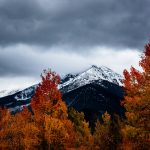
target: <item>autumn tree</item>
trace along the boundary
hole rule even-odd
[[[61,118],[66,118],[67,113],[67,108],[65,104],[62,100],[61,98],[61,94],[59,90],[58,89],[58,85],[60,81],[60,77],[54,72],[53,72],[50,70],[44,70],[43,74],[41,76],[42,80],[38,87],[37,86],[36,92],[32,100],[31,101],[31,105],[32,109],[36,116],[36,112],[40,113],[41,114],[45,114],[50,115],[54,117]]]
[[[10,116],[11,118],[11,116],[8,110],[3,108],[0,108],[0,149],[9,149],[9,147],[8,146],[10,141],[8,140],[12,137],[9,137],[12,135],[8,134],[11,132],[9,132],[10,130],[9,129],[11,128],[7,128],[10,126],[8,126],[9,122],[8,123]]]
[[[118,150],[120,149],[120,145],[122,141],[122,137],[121,128],[122,126],[121,119],[117,114],[113,114],[111,117],[110,123],[108,131],[108,135],[110,139],[110,148],[113,150]]]
[[[100,150],[98,149],[109,150],[120,150],[121,138],[121,125],[119,116],[115,114],[112,115],[114,116],[110,116],[106,111],[102,116],[102,121],[97,120],[96,125],[95,131],[93,137],[94,135],[94,148]]]
[[[97,120],[94,134],[93,137],[94,135],[94,145],[95,149],[102,149],[106,150],[110,148],[110,143],[109,145],[110,141],[109,143],[110,140],[108,135],[110,123],[110,115],[107,113],[106,113],[102,116],[103,122],[102,124],[99,120]]]
[[[67,109],[67,108],[66,104],[62,101],[60,92],[58,89],[58,85],[60,81],[60,77],[54,72],[50,70],[45,70],[41,76],[42,77],[42,81],[41,82],[37,88],[35,95],[31,101],[31,105],[34,116],[35,125],[37,126],[40,131],[41,148],[46,149],[60,149],[68,147],[72,147],[74,146],[74,142],[75,134],[73,128],[73,126],[70,120],[68,120]]]
[[[146,149],[144,150],[149,149],[150,145],[150,43],[148,43],[145,47],[145,49],[141,57],[139,64],[142,68],[142,71],[139,71],[133,67],[132,66],[130,72],[126,70],[124,70],[124,77],[125,77],[124,81],[124,85],[126,93],[125,99],[124,101],[124,105],[127,111],[126,113],[127,121],[125,126],[123,130],[124,139],[126,143],[130,143],[132,149],[142,149],[140,150]]]
[[[73,125],[76,135],[76,140],[75,138],[76,143],[76,147],[82,147],[84,150],[84,148],[89,149],[93,146],[93,137],[90,130],[89,125],[88,121],[87,123],[86,120],[84,118],[84,114],[83,112],[79,112],[72,108],[70,108],[68,112],[68,118],[72,121]]]
[[[26,107],[20,112],[13,115],[8,110],[4,109],[0,109],[0,149],[8,150],[11,149],[20,150],[20,149],[24,150],[39,149],[66,149],[75,146],[75,142],[76,134],[75,134],[72,122],[68,119],[67,110],[66,104],[61,100],[61,94],[58,89],[58,86],[60,79],[58,75],[50,70],[45,71],[41,76],[42,80],[37,89],[35,95],[31,101],[31,105],[32,109],[29,111]]]
[[[39,131],[37,127],[35,125],[32,118],[32,114],[26,109],[28,108],[24,108],[20,113],[17,113],[14,115],[11,114],[8,109],[0,109],[0,145],[0,149],[6,150],[17,149],[15,150],[26,149],[36,149],[39,144],[40,146],[40,142],[38,137],[39,135]]]

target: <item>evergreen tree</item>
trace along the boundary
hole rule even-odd
[[[90,124],[86,122],[84,118],[84,114],[83,112],[79,112],[72,108],[70,108],[68,112],[68,118],[72,121],[76,135],[76,147],[81,147],[87,149],[91,149],[93,145],[93,137],[90,130],[89,125]]]

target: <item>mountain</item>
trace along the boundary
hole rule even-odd
[[[90,68],[83,72],[79,74],[74,74],[76,75],[70,74],[66,75],[62,80],[60,86],[59,84],[59,89],[63,89],[63,94],[65,91],[65,93],[76,89],[87,84],[93,83],[94,81],[98,81],[100,85],[100,82],[105,80],[106,81],[107,81],[116,85],[118,85],[122,86],[121,80],[124,79],[121,76],[110,69],[106,67],[102,66],[103,67],[98,67],[94,65],[90,67]]]
[[[19,89],[11,91],[5,91],[5,90],[0,92],[0,106],[9,108],[11,112],[16,112],[22,110],[24,106],[28,106],[30,105],[30,101],[35,92],[36,89],[38,85],[34,85],[32,86],[27,88],[22,90],[23,89]]]
[[[59,86],[60,91],[63,93],[63,98],[68,106],[70,107],[74,107],[75,109],[79,111],[83,111],[85,115],[85,118],[89,121],[90,125],[90,126],[94,126],[94,122],[96,121],[97,117],[101,119],[102,114],[107,111],[111,115],[115,113],[121,115],[119,116],[124,117],[125,109],[120,105],[120,101],[123,99],[124,93],[122,86],[122,80],[123,80],[122,76],[116,73],[110,69],[106,67],[102,66],[103,67],[98,67],[93,65],[88,69],[78,74],[69,74],[64,77],[61,81],[61,83]]]
[[[83,111],[85,114],[86,119],[91,121],[92,122],[97,117],[101,118],[99,117],[106,111],[107,111],[111,114],[116,113],[120,115],[121,116],[123,116],[125,111],[124,109],[120,104],[120,100],[123,99],[124,92],[123,92],[121,80],[123,79],[121,76],[110,69],[106,67],[102,66],[103,67],[98,67],[93,65],[93,66],[82,72],[77,74],[68,74],[64,77],[61,80],[61,82],[58,87],[62,93],[63,97],[63,99],[69,107],[73,107],[77,110],[79,111]],[[35,92],[35,90],[38,85],[34,85],[26,89],[9,92],[4,91],[0,92],[0,105],[8,107],[13,112],[21,110],[23,106],[29,106],[30,102],[31,99]]]

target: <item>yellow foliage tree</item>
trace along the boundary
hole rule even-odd
[[[76,148],[79,147],[77,148],[86,149],[92,149],[93,145],[93,137],[90,130],[89,125],[89,123],[85,121],[84,117],[84,113],[83,112],[79,112],[75,110],[72,108],[70,108],[68,114],[69,119],[72,121],[73,125],[76,135],[75,142],[76,140]]]
[[[110,147],[110,140],[108,135],[109,131],[110,121],[110,117],[108,113],[107,112],[102,116],[103,120],[103,123],[100,123],[99,119],[96,123],[96,125],[94,135],[94,143],[95,149],[101,149],[108,150]]]

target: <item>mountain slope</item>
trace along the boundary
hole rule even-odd
[[[118,113],[121,117],[124,113],[124,109],[120,106],[120,100],[124,98],[123,97],[122,82],[121,84],[122,77],[118,74],[114,72],[110,69],[106,67],[102,67],[92,66],[90,68],[81,73],[77,74],[69,74],[62,78],[60,85],[58,87],[62,93],[63,95],[63,99],[69,107],[74,107],[76,110],[85,112],[87,118],[94,115],[101,116],[101,114],[107,111],[111,114],[112,113]],[[17,111],[21,110],[23,106],[28,106],[30,103],[30,101],[35,92],[35,90],[38,85],[35,85],[21,91],[19,90],[15,92],[11,93],[9,92],[7,96],[1,97],[0,95],[0,105],[8,107],[12,111]],[[3,95],[5,94],[1,92]]]
[[[0,92],[1,93],[3,94],[1,95],[0,96],[0,106],[6,107],[10,109],[10,111],[14,112],[22,110],[23,107],[25,106],[29,106],[30,102],[31,99],[35,92],[37,85],[33,85],[35,86],[32,86],[23,90],[13,90],[13,92],[6,92],[5,91],[5,95],[6,96],[2,97],[4,94],[4,93]],[[8,93],[8,95],[6,95],[6,93]]]

